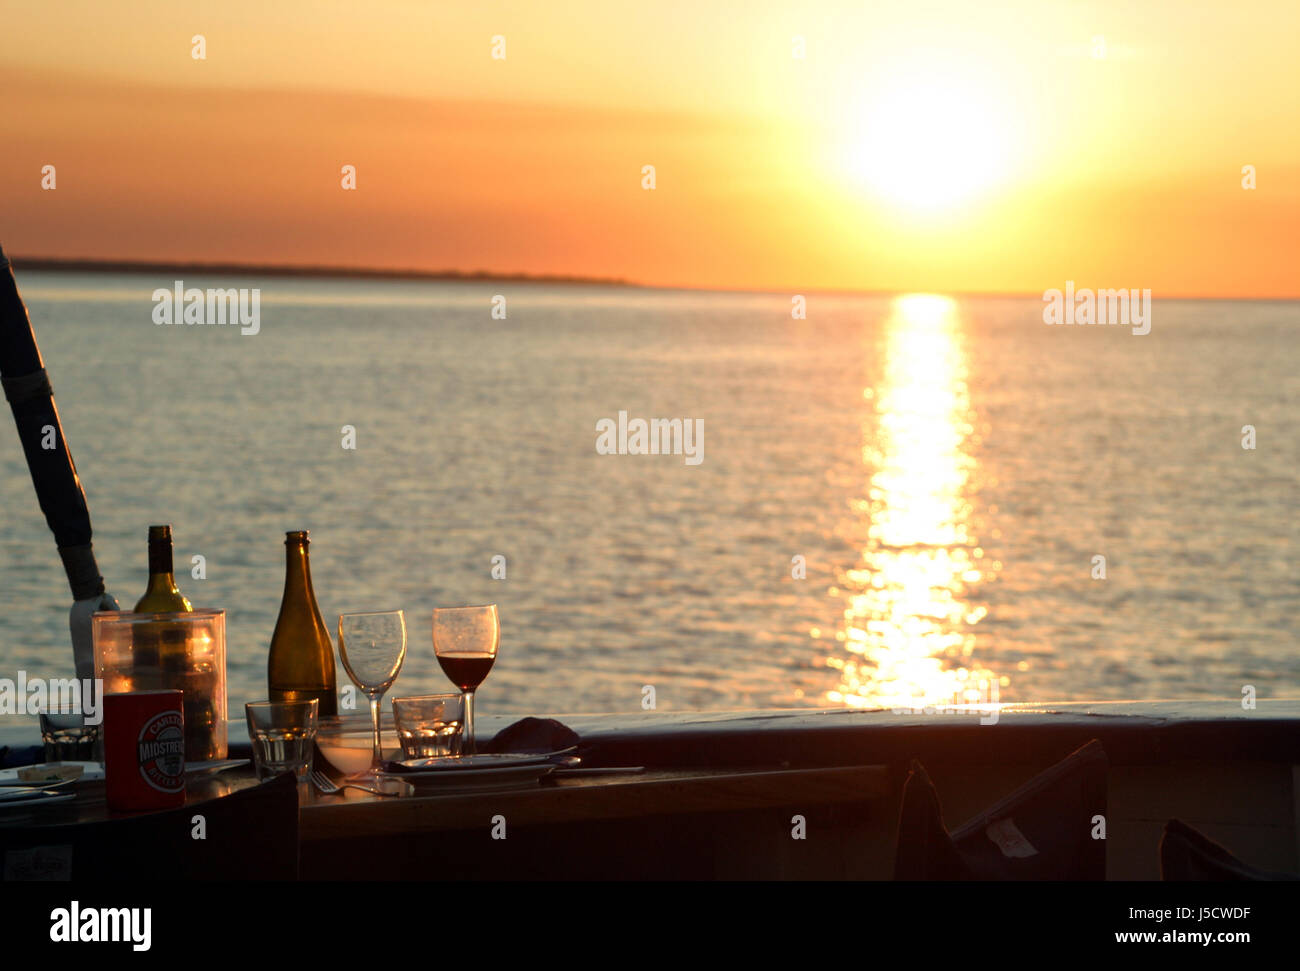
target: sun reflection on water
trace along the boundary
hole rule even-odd
[[[957,306],[950,298],[916,293],[895,299],[887,322],[885,370],[879,387],[863,392],[876,406],[864,432],[863,463],[871,479],[866,497],[855,502],[855,514],[866,526],[866,543],[859,564],[843,572],[834,594],[844,599],[844,620],[836,636],[842,649],[825,662],[841,672],[840,684],[827,694],[830,701],[857,707],[905,708],[996,701],[998,685],[1008,683],[974,661],[974,627],[987,611],[975,602],[975,591],[991,572],[972,530],[968,486],[976,468],[967,447],[973,430]]]

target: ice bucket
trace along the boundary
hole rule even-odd
[[[166,689],[182,690],[185,739],[185,760],[190,763],[227,758],[227,701],[224,610],[197,608],[189,613],[138,613],[122,611],[96,612],[92,619],[96,677],[102,680],[104,694]]]

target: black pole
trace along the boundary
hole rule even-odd
[[[19,294],[10,263],[0,247],[0,381],[12,411],[42,512],[55,538],[75,601],[80,601],[104,595],[105,585],[94,559],[91,524],[85,494],[65,440],[49,382],[24,303]]]

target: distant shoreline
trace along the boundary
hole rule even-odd
[[[94,273],[203,274],[257,275],[275,277],[325,279],[396,280],[484,283],[494,282],[509,283],[605,286],[619,288],[711,293],[777,294],[810,293],[829,296],[870,296],[889,297],[918,292],[939,294],[955,298],[1002,299],[1042,299],[1042,293],[993,290],[898,290],[863,288],[739,288],[688,286],[645,283],[619,278],[556,274],[507,273],[491,271],[425,270],[343,266],[147,260],[123,260],[13,256],[5,255],[16,271],[48,271]],[[1172,293],[1161,296],[1165,300],[1290,303],[1300,301],[1300,294],[1283,296],[1236,296]]]
[[[478,271],[395,269],[317,265],[299,265],[180,261],[88,259],[9,256],[9,261],[15,270],[57,271],[95,273],[204,274],[251,275],[285,277],[441,281],[579,284],[625,287],[638,285],[623,279],[551,274],[503,273],[482,270]]]

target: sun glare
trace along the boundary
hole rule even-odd
[[[993,578],[998,564],[987,562],[975,531],[969,494],[977,467],[970,440],[973,415],[969,399],[964,329],[957,302],[940,295],[910,294],[896,298],[886,322],[884,370],[870,397],[876,407],[864,427],[863,466],[868,478],[865,494],[854,509],[868,535],[858,563],[844,574],[835,594],[844,599],[844,624],[836,636],[844,647],[827,658],[827,665],[839,669],[842,678],[827,700],[855,707],[914,708],[996,702],[1004,681],[975,659],[975,626],[988,612],[981,600],[981,587]]]
[[[876,196],[908,210],[943,210],[967,201],[993,185],[1004,174],[1009,158],[1005,128],[991,103],[963,79],[939,77],[904,79],[866,101],[850,141],[848,164],[851,174]]]

